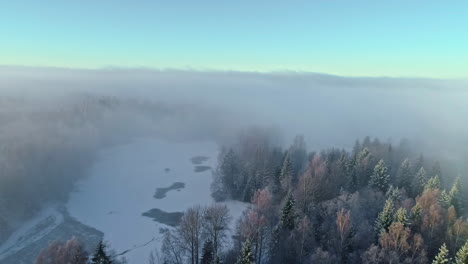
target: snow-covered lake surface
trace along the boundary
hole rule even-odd
[[[168,212],[181,212],[194,205],[208,205],[214,202],[210,195],[210,185],[212,181],[212,174],[211,170],[196,172],[194,168],[198,165],[209,166],[215,169],[218,152],[217,144],[208,141],[174,142],[155,139],[136,139],[132,143],[106,149],[100,152],[99,157],[86,179],[79,183],[77,191],[72,193],[67,207],[70,215],[82,223],[104,232],[104,237],[118,253],[125,252],[125,256],[130,264],[147,263],[150,252],[155,248],[159,248],[162,235],[159,229],[169,227],[141,214],[155,208]],[[171,186],[174,182],[181,182],[185,184],[184,188],[168,191],[163,199],[157,199],[153,197],[157,188],[163,188]],[[226,203],[234,219],[238,218],[246,205],[239,202],[230,201]],[[210,158],[195,165],[190,159],[197,156],[204,156]]]

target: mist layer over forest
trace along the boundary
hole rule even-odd
[[[350,150],[355,140],[369,136],[397,146],[404,139],[415,152],[423,152],[432,160],[439,160],[444,171],[453,178],[459,175],[464,185],[468,187],[468,116],[468,86],[467,81],[423,79],[383,78],[350,78],[327,75],[290,72],[266,73],[179,71],[173,70],[121,69],[83,70],[67,69],[11,67],[0,67],[0,226],[0,243],[6,240],[14,230],[48,203],[65,201],[77,180],[86,176],[86,171],[94,162],[96,151],[105,146],[120,144],[137,137],[154,137],[176,140],[209,139],[224,145],[234,143],[238,134],[252,127],[267,131],[277,145],[288,146],[296,134],[304,135],[309,152],[335,147]]]

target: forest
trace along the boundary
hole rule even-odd
[[[459,176],[443,170],[444,165],[413,149],[406,139],[396,145],[367,137],[361,141],[357,140],[352,149],[328,149],[317,152],[308,152],[303,136],[297,136],[289,148],[284,149],[275,145],[267,133],[255,129],[241,134],[231,145],[222,146],[218,159],[218,166],[213,174],[212,195],[217,201],[232,199],[248,202],[249,206],[235,224],[234,236],[229,237],[229,225],[233,220],[226,206],[215,204],[208,206],[194,206],[185,211],[176,228],[166,230],[161,247],[154,250],[149,257],[148,264],[201,264],[224,263],[228,264],[275,263],[431,263],[436,264],[443,263],[468,264],[468,225],[465,208],[466,198]],[[86,256],[74,262],[46,262],[44,256],[60,255],[61,249],[69,247],[80,253],[71,256],[80,256],[87,253],[80,249],[79,242],[73,240],[61,245],[54,244],[42,251],[35,264],[56,263],[86,263]],[[112,253],[105,253],[105,246],[100,243],[90,263],[111,263]]]

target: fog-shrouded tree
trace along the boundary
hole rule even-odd
[[[449,206],[454,206],[455,209],[458,214],[461,215],[463,214],[463,210],[462,199],[460,196],[461,191],[462,187],[461,184],[460,177],[457,177],[454,182],[448,194],[449,202]]]
[[[413,189],[412,187],[415,196],[419,194],[423,191],[428,179],[427,178],[425,169],[422,167],[421,167],[416,174],[414,180],[413,185]]]
[[[233,198],[238,198],[239,193],[242,192],[241,180],[242,174],[241,162],[239,158],[232,148],[230,149],[225,156],[221,164],[220,169],[221,178],[224,185],[228,191],[230,191]]]
[[[390,182],[390,176],[388,172],[388,168],[383,160],[380,160],[378,164],[375,166],[374,171],[369,182],[369,186],[385,193],[387,190],[389,186]]]
[[[412,193],[411,187],[413,180],[413,175],[411,161],[410,163],[409,159],[405,159],[400,166],[399,170],[398,170],[396,179],[397,181],[397,186],[401,188],[406,188],[407,192]]]
[[[426,182],[425,189],[429,189],[432,190],[439,189],[440,191],[440,182],[439,177],[440,176],[436,175],[432,177]]]
[[[287,193],[291,190],[293,182],[293,178],[294,174],[293,167],[291,160],[290,154],[291,153],[287,152],[283,162],[282,169],[281,167],[280,179],[283,192]]]

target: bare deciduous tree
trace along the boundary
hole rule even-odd
[[[209,238],[213,242],[214,255],[217,255],[218,250],[222,248],[227,236],[227,232],[229,229],[229,225],[232,220],[232,218],[227,207],[225,205],[215,204],[208,207],[204,210],[203,217],[203,226],[204,232]]]
[[[180,242],[180,245],[183,250],[188,253],[190,259],[192,264],[199,264],[199,255],[201,248],[202,240],[202,226],[203,222],[202,215],[202,210],[200,206],[195,206],[187,210],[181,219],[180,224],[177,229],[178,238]]]

